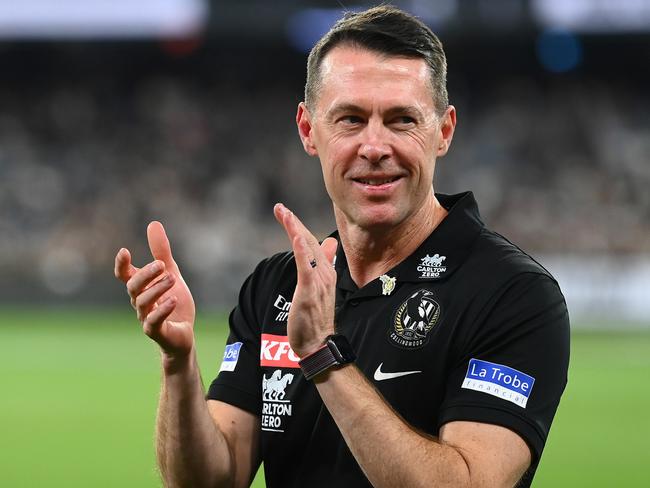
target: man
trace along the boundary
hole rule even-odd
[[[529,486],[566,380],[568,360],[568,319],[564,300],[555,281],[542,267],[504,238],[484,228],[471,193],[452,196],[434,194],[432,184],[436,158],[448,152],[456,123],[456,111],[447,101],[445,57],[439,40],[418,20],[389,6],[345,16],[313,49],[309,59],[305,102],[298,105],[297,126],[306,153],[320,158],[326,188],[332,200],[338,231],[320,244],[293,213],[279,203],[273,211],[287,233],[293,250],[262,261],[243,285],[238,304],[230,316],[231,331],[219,374],[205,399],[193,345],[194,304],[173,257],[162,226],[154,221],[147,230],[154,261],[137,270],[127,250],[117,252],[115,274],[124,281],[145,333],[160,344],[162,353],[163,381],[158,420],[158,461],[167,486],[248,486],[263,459],[268,486],[291,487]]]

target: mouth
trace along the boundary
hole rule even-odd
[[[395,177],[373,178],[354,178],[354,181],[368,186],[380,186],[392,183],[396,181],[402,177],[396,175]]]

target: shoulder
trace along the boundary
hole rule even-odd
[[[267,300],[274,300],[274,297],[279,293],[284,297],[291,297],[297,281],[297,275],[294,256],[292,252],[280,252],[264,259],[259,262],[251,274],[247,278],[242,286],[240,293],[240,297],[248,297],[247,302],[261,314],[266,306]]]
[[[296,272],[295,261],[293,252],[286,251],[277,253],[260,261],[255,268],[251,276],[252,279],[260,283],[266,283],[270,281],[274,281],[286,279],[291,277],[295,278]]]
[[[483,314],[488,314],[490,310],[502,310],[507,314],[516,314],[524,309],[533,310],[555,310],[558,316],[567,314],[566,300],[556,279],[540,262],[503,236],[484,227],[479,234],[466,261],[455,277],[467,300],[477,306]]]
[[[279,306],[282,310],[290,305],[290,300],[297,281],[293,253],[289,252],[281,252],[266,258],[260,261],[249,276],[245,280],[240,289],[237,305],[231,315],[231,322],[243,315],[246,323],[261,325],[270,307]]]
[[[494,282],[507,282],[527,275],[531,278],[535,277],[540,278],[544,277],[557,285],[557,281],[543,265],[529,254],[503,236],[484,227],[479,234],[468,259],[474,271],[482,277],[489,278]]]

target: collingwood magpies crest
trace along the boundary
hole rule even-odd
[[[431,330],[436,324],[440,315],[440,306],[433,298],[433,292],[422,289],[414,293],[405,301],[400,305],[395,314],[394,319],[393,326],[389,334],[390,339],[400,347],[413,349],[421,347],[428,341],[428,335]]]

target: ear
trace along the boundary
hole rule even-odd
[[[456,124],[456,111],[454,106],[450,105],[446,110],[441,119],[439,130],[440,132],[440,137],[437,154],[438,157],[444,156],[448,151],[452,141]]]
[[[298,106],[296,117],[296,121],[299,135],[306,153],[311,156],[317,156],[318,154],[316,147],[313,140],[311,116],[304,102],[301,102]]]

